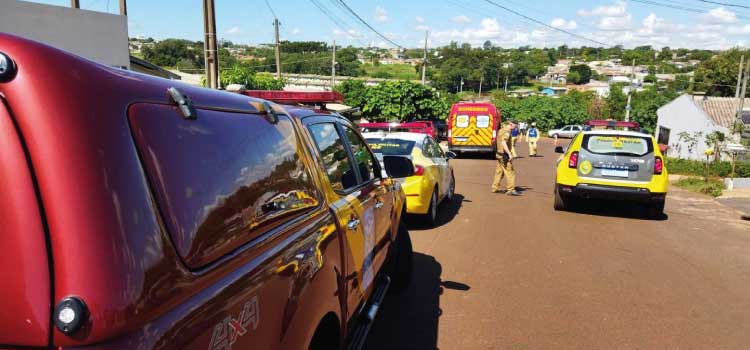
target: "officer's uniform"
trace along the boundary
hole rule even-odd
[[[514,127],[510,132],[511,141],[511,145],[509,148],[511,151],[511,153],[514,158],[517,157],[516,148],[516,146],[517,140],[520,134],[519,131],[518,127]]]
[[[531,128],[528,129],[526,133],[526,138],[529,145],[529,155],[532,156],[536,156],[537,152],[537,142],[539,138],[539,132],[535,125],[534,127],[532,124]]]
[[[497,137],[497,151],[496,156],[497,160],[497,164],[492,187],[492,192],[499,192],[500,190],[501,181],[505,176],[507,179],[507,191],[515,191],[515,178],[513,166],[509,155],[505,153],[501,143],[505,143],[510,150],[512,145],[510,128],[505,127],[499,130]]]

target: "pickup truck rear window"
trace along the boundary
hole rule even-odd
[[[397,139],[383,139],[369,138],[365,140],[370,146],[373,152],[385,155],[411,155],[413,149],[416,141],[401,140]]]
[[[600,154],[623,155],[642,156],[653,152],[653,146],[650,139],[643,137],[620,135],[586,135],[583,140],[584,149],[591,153]]]

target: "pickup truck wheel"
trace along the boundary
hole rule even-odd
[[[399,226],[398,233],[395,241],[390,263],[390,273],[391,281],[390,290],[396,293],[400,292],[408,288],[411,281],[413,266],[413,250],[411,241],[408,230],[402,222]]]
[[[557,184],[556,186],[555,184],[554,193],[554,210],[559,211],[563,211],[567,209],[567,207],[565,201],[560,193],[559,193]]]
[[[436,225],[437,221],[438,200],[437,191],[436,187],[433,191],[430,201],[430,205],[426,214],[425,215],[425,220],[428,224],[432,226]]]

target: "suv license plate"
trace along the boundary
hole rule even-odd
[[[606,169],[602,169],[602,175],[605,176],[621,177],[626,178],[628,177],[628,171],[626,170],[618,170]]]

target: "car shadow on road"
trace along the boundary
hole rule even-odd
[[[387,349],[391,350],[408,349],[433,350],[437,349],[439,321],[442,311],[440,307],[440,297],[446,289],[466,292],[470,290],[470,286],[459,282],[441,280],[442,266],[434,257],[420,253],[414,253],[414,268],[410,288],[398,294],[389,294],[376,318],[364,349],[374,350],[379,349]]]
[[[645,220],[666,221],[670,217],[664,212],[660,217],[654,218],[649,218],[647,208],[644,204],[622,201],[616,201],[596,200],[590,199],[577,203],[570,211],[586,215],[617,217],[621,218]]]
[[[450,201],[446,200],[439,205],[438,210],[437,223],[433,226],[428,224],[422,215],[407,215],[405,221],[409,229],[419,231],[432,229],[433,228],[442,226],[452,221],[458,214],[464,201],[467,201],[463,195],[456,193]]]

